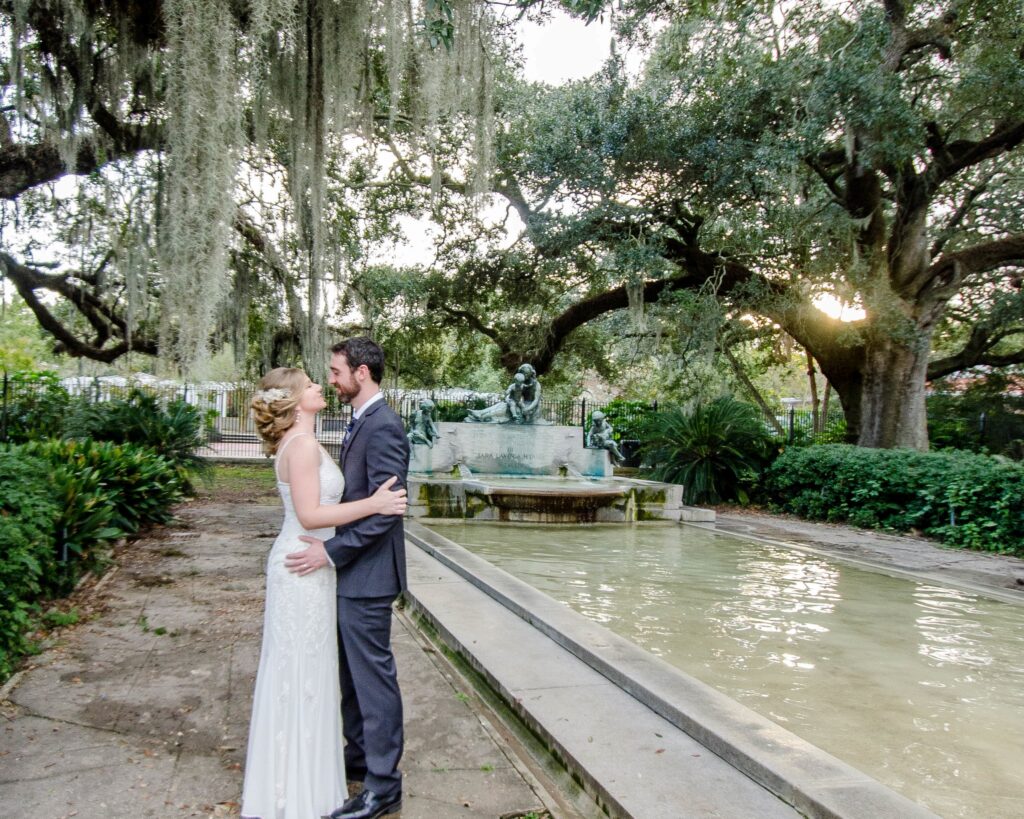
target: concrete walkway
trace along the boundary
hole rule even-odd
[[[96,609],[96,618],[63,631],[54,644],[8,685],[0,711],[0,818],[17,819],[237,816],[248,722],[262,623],[263,562],[280,520],[280,507],[197,503],[182,509],[182,525],[132,543],[119,556],[116,567],[94,587],[83,587],[76,600],[81,610]],[[499,734],[473,692],[404,615],[395,615],[394,641],[406,711],[404,819],[448,817],[511,817],[551,809],[558,815],[579,815],[558,807],[558,797],[546,790],[514,752],[516,742]]]

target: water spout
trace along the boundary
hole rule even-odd
[[[588,479],[583,474],[566,462],[561,464],[559,468],[559,475],[562,477],[571,477],[586,480]]]

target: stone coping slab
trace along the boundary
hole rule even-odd
[[[735,701],[581,615],[437,533],[411,521],[406,530],[407,537],[423,551],[493,599],[643,705],[806,816],[833,819],[912,819],[935,816],[930,811]],[[445,612],[434,613],[443,621]]]

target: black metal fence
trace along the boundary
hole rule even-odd
[[[830,408],[827,415],[820,412],[815,413],[812,408],[781,407],[776,413],[770,413],[762,409],[766,430],[774,439],[791,443],[837,443],[843,441],[846,429],[845,419],[840,408]]]
[[[7,430],[11,423],[20,423],[27,413],[44,414],[69,400],[100,402],[127,397],[133,389],[142,389],[164,400],[183,400],[199,408],[207,418],[207,439],[201,454],[212,457],[235,458],[263,458],[262,447],[250,415],[250,406],[255,389],[253,385],[205,384],[182,385],[121,379],[57,379],[21,378],[4,374],[0,412],[0,443],[8,440]],[[419,390],[403,391],[385,390],[385,399],[407,423],[425,397],[433,401],[435,418],[440,421],[463,421],[471,409],[482,409],[503,399],[500,395]],[[553,424],[585,427],[594,411],[608,408],[614,404],[614,419],[625,432],[635,428],[644,415],[656,409],[658,403],[622,402],[594,402],[586,400],[541,400],[538,416]],[[339,446],[352,409],[339,401],[331,388],[325,388],[326,407],[317,417],[317,435],[332,450]]]
[[[123,379],[65,379],[58,383],[55,379],[19,378],[4,374],[0,418],[0,441],[8,441],[7,431],[13,413],[45,412],[47,395],[61,393],[73,400],[99,402],[126,397],[132,390],[141,388],[165,400],[181,399],[199,408],[207,416],[207,439],[202,455],[229,458],[263,458],[262,448],[250,415],[250,405],[255,388],[251,385],[142,383]],[[643,419],[658,409],[658,402],[620,401],[596,402],[585,399],[541,400],[539,416],[549,423],[586,428],[594,411],[604,411],[626,449],[635,450]],[[764,413],[765,430],[777,439],[792,442],[841,441],[845,427],[841,411],[834,406],[825,418],[801,407],[780,407],[772,414]],[[435,419],[439,421],[463,421],[471,409],[482,409],[501,400],[500,395],[436,390],[386,391],[385,398],[402,419],[408,421],[425,397],[433,401]],[[340,443],[352,409],[340,402],[329,387],[324,392],[327,406],[317,417],[317,434],[330,449],[336,448]]]

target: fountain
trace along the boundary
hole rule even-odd
[[[682,486],[615,476],[611,458],[611,426],[602,437],[595,436],[588,448],[581,427],[553,425],[538,416],[540,389],[533,367],[524,363],[503,400],[486,409],[473,412],[466,423],[434,422],[419,411],[410,428],[411,457],[409,474],[410,516],[420,518],[453,518],[494,521],[554,523],[666,521],[714,522],[714,512],[682,505]]]

